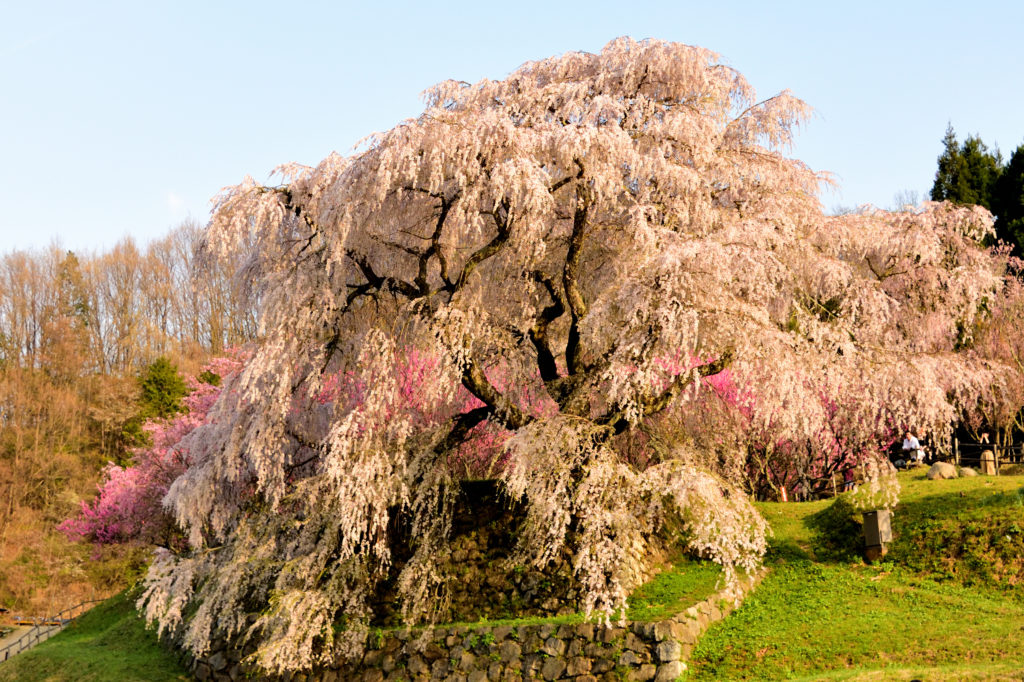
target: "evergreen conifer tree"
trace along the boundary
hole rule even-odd
[[[949,201],[960,204],[976,204],[992,210],[996,184],[1002,168],[1002,157],[997,149],[992,153],[978,136],[969,136],[962,144],[958,144],[953,127],[948,125],[943,141],[944,149],[938,160],[938,167],[930,196],[934,201]]]
[[[1024,245],[1024,144],[1021,144],[1012,154],[995,185],[993,211],[997,216],[995,227],[997,237],[1016,246],[1019,255]]]
[[[158,418],[165,419],[185,410],[182,404],[182,398],[188,394],[188,388],[180,375],[176,366],[165,357],[161,356],[148,366],[138,379],[141,393],[140,402],[140,416],[144,418]]]

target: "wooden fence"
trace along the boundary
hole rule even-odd
[[[954,438],[952,450],[946,460],[961,466],[981,467],[982,453],[990,450],[994,455],[994,461],[997,473],[998,473],[1002,465],[1024,463],[1024,445],[1019,444],[1007,445],[999,445],[991,443],[985,443],[963,442]]]

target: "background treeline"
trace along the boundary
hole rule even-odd
[[[124,579],[125,565],[141,559],[120,554],[95,563],[54,530],[56,524],[76,511],[81,500],[91,498],[102,467],[109,462],[126,463],[133,448],[146,442],[142,422],[163,412],[161,392],[173,391],[178,368],[191,373],[208,357],[254,337],[256,329],[254,305],[244,284],[233,277],[235,265],[204,256],[202,226],[185,223],[161,239],[141,247],[128,237],[103,253],[70,252],[55,245],[43,250],[10,252],[0,256],[0,605],[39,613],[65,605],[106,586],[115,587]]]

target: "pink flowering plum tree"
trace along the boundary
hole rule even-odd
[[[246,353],[237,348],[224,357],[215,359],[205,366],[201,375],[217,381],[202,381],[195,377],[186,377],[184,383],[190,392],[181,399],[185,412],[170,417],[149,419],[142,428],[150,437],[152,445],[135,450],[130,465],[122,467],[111,462],[106,468],[95,498],[90,502],[82,502],[79,514],[61,523],[59,527],[69,538],[98,544],[137,543],[181,551],[185,545],[184,538],[172,515],[161,504],[171,483],[191,465],[191,457],[187,448],[182,444],[186,436],[206,421],[210,409],[219,396],[225,381],[230,381],[244,364]]]
[[[446,548],[460,471],[450,460],[482,424],[500,441],[499,486],[525,510],[515,559],[544,568],[558,553],[569,553],[586,612],[610,618],[647,573],[648,541],[669,517],[683,520],[681,541],[722,564],[728,576],[758,566],[767,527],[725,466],[716,466],[684,439],[640,454],[636,432],[668,408],[686,409],[726,367],[736,387],[757,396],[749,427],[772,433],[774,440],[814,441],[834,417],[822,393],[864,406],[850,422],[870,431],[879,412],[884,420],[943,432],[965,396],[995,369],[972,365],[959,356],[955,345],[1001,288],[1005,265],[977,245],[992,227],[985,211],[931,204],[912,214],[865,213],[848,218],[824,217],[816,194],[824,178],[783,153],[810,108],[787,92],[760,101],[747,81],[710,51],[679,44],[618,39],[597,54],[577,53],[525,64],[501,81],[443,82],[428,91],[423,114],[369,139],[358,154],[326,157],[316,168],[287,165],[274,186],[246,179],[219,197],[205,246],[229,258],[240,244],[256,244],[241,273],[258,291],[263,336],[250,361],[183,443],[193,462],[163,498],[189,539],[188,552],[157,552],[140,603],[149,618],[198,653],[221,637],[253,646],[260,666],[275,674],[362,652],[373,592],[393,563],[395,524],[406,523],[414,543],[395,583],[407,622],[423,621],[448,587],[437,565]],[[410,401],[400,369],[414,351],[431,360]],[[318,401],[338,377],[359,390]],[[722,446],[718,460],[745,459],[745,451]],[[464,405],[459,386],[474,398]]]

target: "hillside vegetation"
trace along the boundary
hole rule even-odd
[[[203,228],[188,222],[162,238],[142,247],[128,237],[106,252],[71,252],[54,245],[45,250],[0,252],[0,607],[35,616],[49,615],[87,599],[111,595],[130,584],[149,558],[133,548],[104,548],[101,552],[69,541],[55,528],[92,498],[107,466],[130,464],[135,449],[148,443],[145,421],[166,416],[168,394],[155,395],[145,384],[154,367],[162,367],[175,377],[177,367],[191,374],[200,364],[229,345],[251,341],[255,328],[253,305],[231,282],[231,272],[197,257]]]

